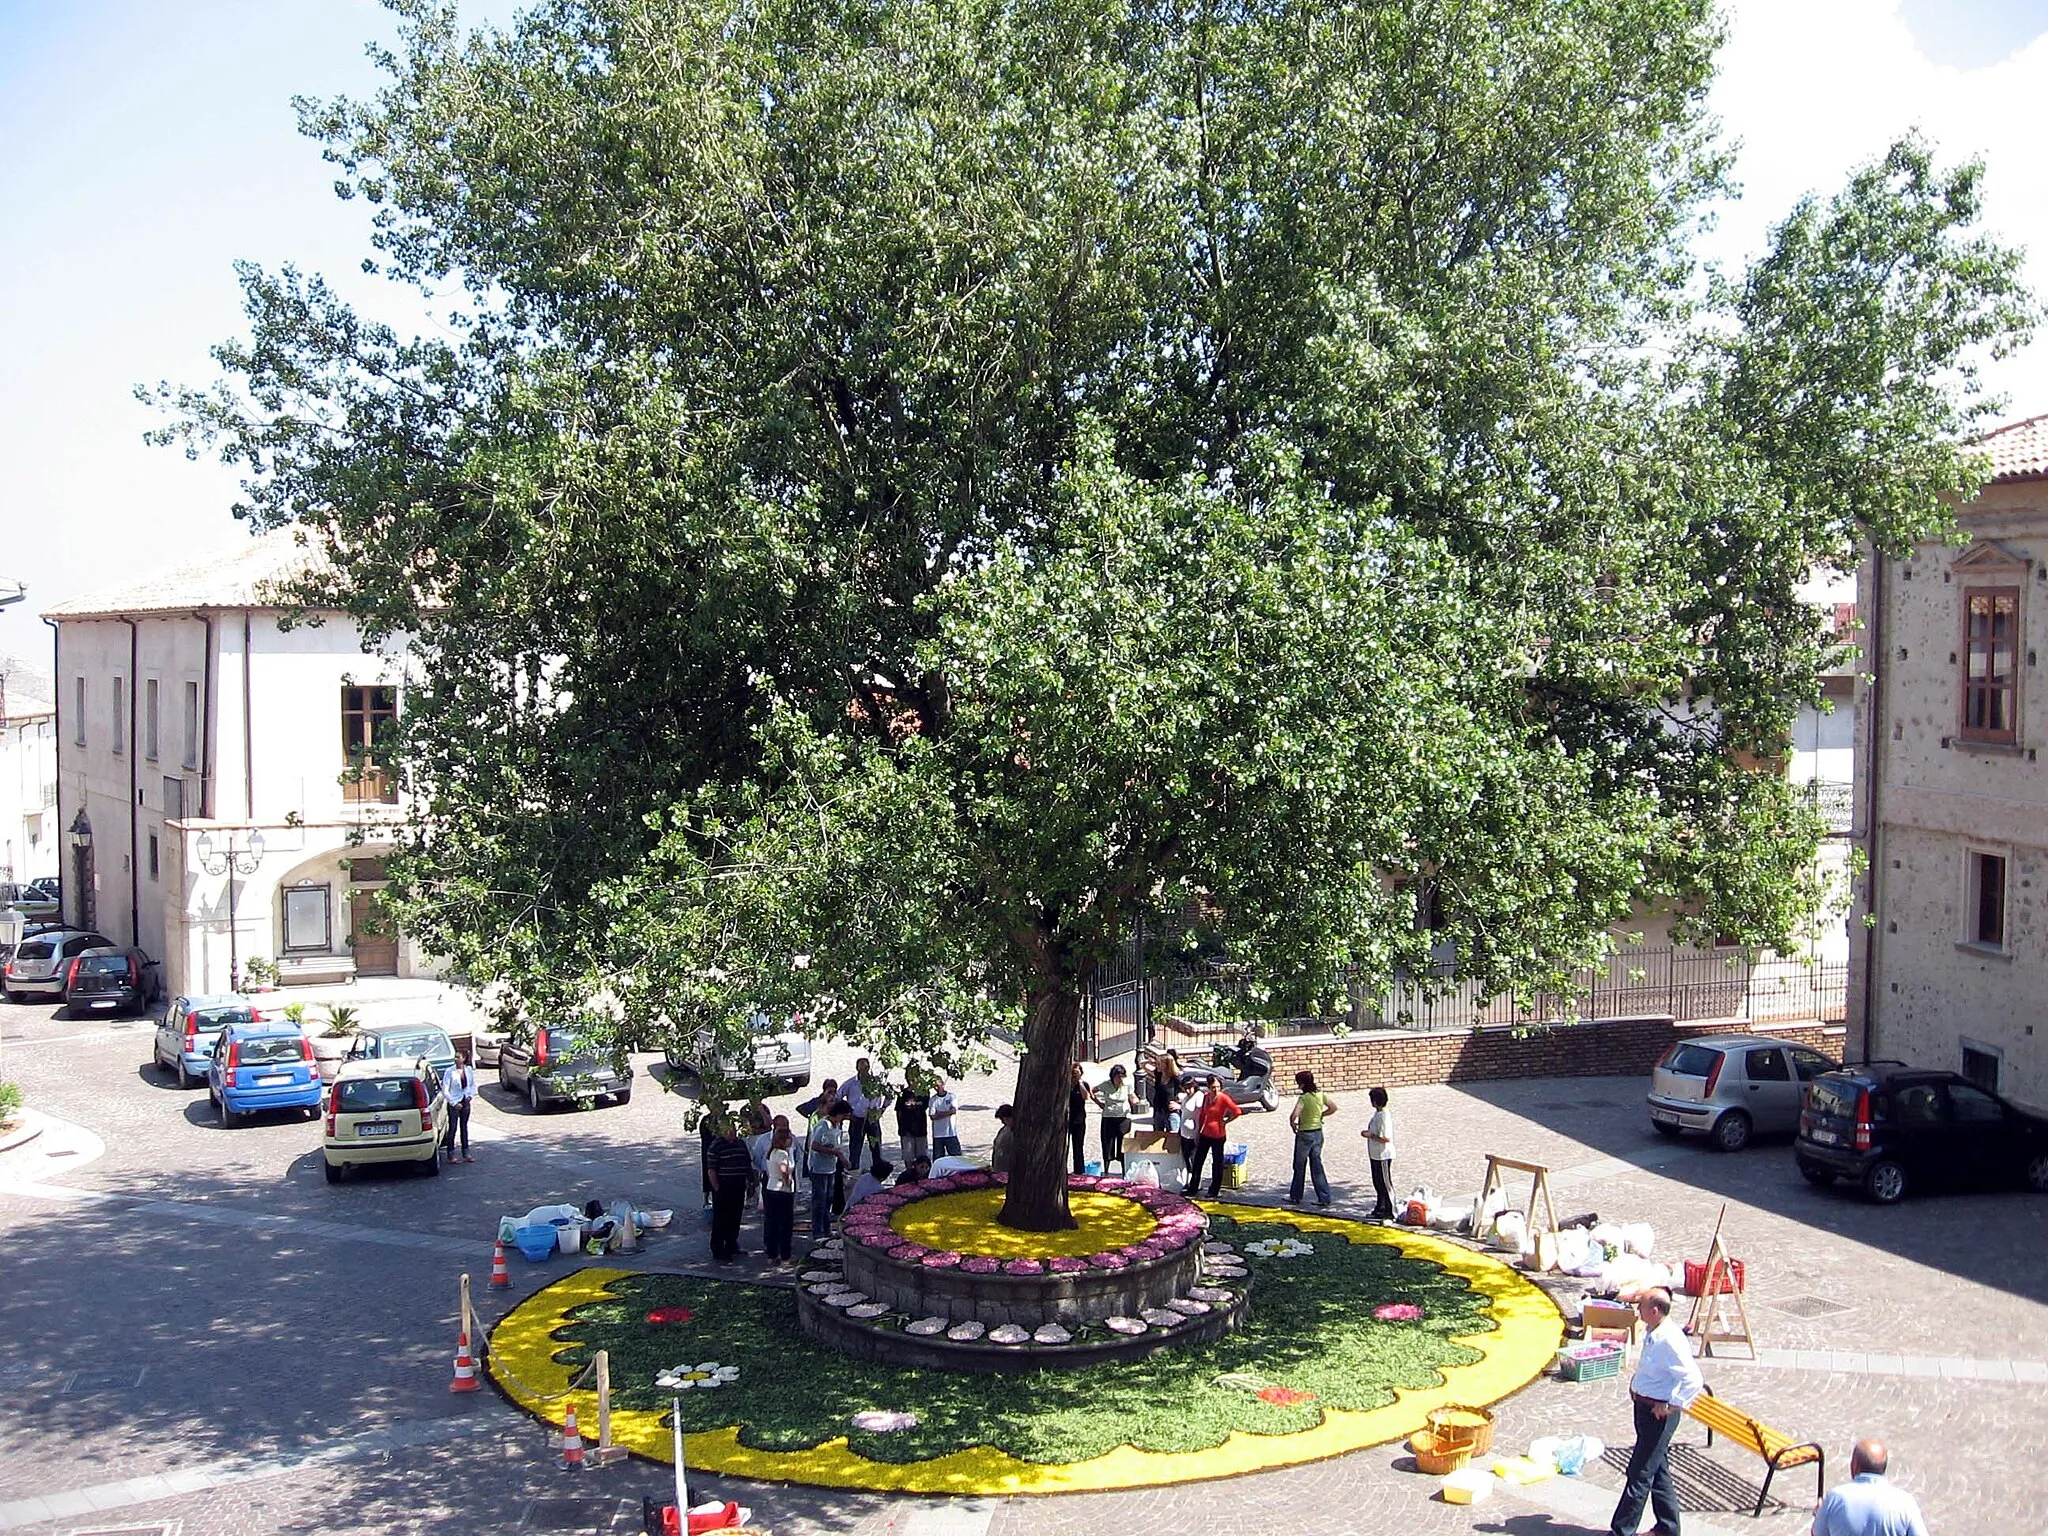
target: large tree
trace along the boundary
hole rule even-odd
[[[302,525],[333,561],[304,594],[411,638],[423,681],[407,698],[404,773],[419,810],[392,875],[408,928],[530,1017],[572,1010],[625,1039],[799,1008],[892,1056],[947,1056],[1007,1022],[1021,1032],[1019,1161],[1003,1219],[1032,1230],[1064,1225],[1064,1079],[1085,988],[1143,910],[1196,902],[1266,978],[1386,977],[1448,939],[1463,977],[1531,989],[1590,959],[1637,902],[1672,901],[1703,929],[1782,940],[1807,912],[1815,822],[1779,776],[1743,767],[1776,751],[1833,645],[1794,589],[1809,569],[1928,534],[1973,480],[1958,442],[1981,409],[1969,357],[2016,341],[2031,318],[2012,256],[1971,233],[1981,176],[1906,142],[1831,199],[1800,205],[1747,276],[1723,283],[1686,254],[1725,171],[1702,106],[1719,38],[1710,0],[1274,0],[549,0],[506,31],[473,34],[416,0],[378,99],[305,108],[351,195],[377,203],[381,270],[462,303],[440,335],[405,341],[293,272],[245,272],[252,336],[220,349],[230,383],[171,395],[181,430],[249,465],[247,516]],[[1417,933],[1412,878],[1434,883],[1445,927]]]

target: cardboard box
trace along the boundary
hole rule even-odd
[[[1583,1304],[1582,1323],[1588,1340],[1596,1337],[1595,1330],[1603,1330],[1607,1336],[1631,1344],[1636,1342],[1639,1326],[1639,1320],[1634,1308],[1616,1303],[1601,1302],[1589,1300]]]

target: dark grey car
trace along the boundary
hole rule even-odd
[[[606,1096],[623,1105],[631,1096],[631,1065],[622,1074],[612,1061],[586,1046],[570,1026],[551,1025],[538,1027],[530,1040],[505,1040],[499,1050],[498,1076],[501,1087],[524,1095],[531,1109],[538,1112],[550,1104],[583,1104]]]

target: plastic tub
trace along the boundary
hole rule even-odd
[[[566,1255],[575,1255],[582,1248],[584,1228],[580,1222],[571,1222],[556,1223],[555,1228],[557,1233],[560,1252]]]
[[[512,1238],[524,1258],[533,1262],[543,1262],[558,1251],[559,1237],[557,1229],[551,1226],[527,1226],[516,1228]]]

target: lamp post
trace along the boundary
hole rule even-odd
[[[68,830],[74,863],[74,884],[78,892],[77,905],[79,927],[89,931],[95,926],[96,915],[91,862],[93,835],[90,822],[85,810],[81,806]]]
[[[228,899],[227,906],[230,947],[230,992],[240,991],[237,912],[237,876],[251,876],[260,864],[265,849],[261,831],[250,829],[244,846],[236,847],[236,829],[228,829],[224,846],[216,848],[210,833],[202,833],[196,842],[195,850],[201,866],[208,875],[217,876],[225,873],[228,879]]]

